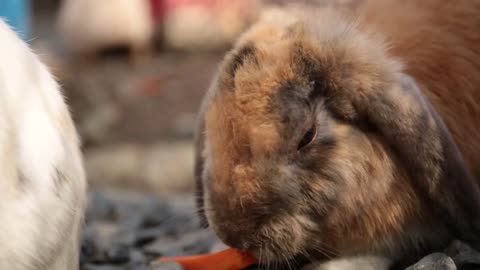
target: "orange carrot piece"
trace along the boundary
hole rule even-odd
[[[232,248],[230,248],[216,253],[192,256],[166,257],[160,258],[160,261],[171,261],[179,263],[186,270],[240,270],[248,267],[255,264],[257,262],[255,258],[249,254]]]

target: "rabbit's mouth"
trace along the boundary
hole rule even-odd
[[[280,217],[276,220],[272,220],[268,225],[262,226],[259,230],[257,239],[258,243],[258,250],[254,250],[254,254],[258,257],[259,261],[266,263],[278,261],[286,261],[291,260],[305,252],[309,245],[309,240],[311,237],[311,232],[316,230],[316,224],[307,216],[300,214],[294,215],[287,215]]]
[[[258,260],[261,265],[274,265],[289,262],[295,262],[298,257],[306,254],[312,241],[312,232],[316,230],[316,225],[306,216],[299,214],[279,217],[273,219],[267,223],[255,227],[251,227],[246,230],[237,226],[234,229],[231,223],[228,230],[222,226],[213,222],[212,227],[222,241],[232,247],[251,252]]]

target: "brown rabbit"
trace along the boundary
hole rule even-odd
[[[292,9],[261,20],[242,36],[224,60],[202,105],[196,133],[196,176],[200,210],[220,239],[230,246],[251,251],[258,256],[261,263],[291,262],[303,257],[314,260],[360,255],[382,256],[396,262],[407,262],[445,246],[453,239],[460,239],[480,249],[480,192],[475,180],[480,181],[480,24],[480,1],[394,0],[363,1],[352,13],[343,14],[330,10],[316,10]]]

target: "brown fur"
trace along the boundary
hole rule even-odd
[[[414,77],[418,84],[424,86],[423,91],[448,126],[472,171],[480,183],[480,133],[477,129],[480,125],[480,77],[478,73],[480,69],[480,19],[478,15],[480,8],[480,1],[409,1],[367,1],[358,11],[361,17],[362,25],[371,31],[382,33],[390,46],[389,52],[394,56],[399,57],[405,64],[406,73]],[[397,12],[377,12],[377,10],[394,10]]]
[[[226,57],[202,106],[196,135],[197,145],[196,172],[199,194],[206,196],[198,201],[212,227],[227,244],[256,252],[265,261],[289,259],[304,253],[312,255],[319,251],[328,257],[362,253],[386,255],[395,259],[437,248],[455,236],[478,245],[477,215],[480,211],[480,194],[469,171],[480,181],[480,133],[476,130],[480,123],[480,52],[477,46],[480,39],[480,19],[474,14],[480,12],[480,1],[415,1],[371,0],[361,5],[344,19],[338,14],[325,11],[293,11],[282,16],[261,21],[240,38],[235,48]],[[298,150],[298,143],[313,124],[316,129],[315,141]],[[384,46],[382,38],[387,41],[388,47]]]

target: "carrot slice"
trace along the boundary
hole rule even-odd
[[[216,253],[200,255],[190,256],[168,257],[164,257],[160,258],[160,261],[171,261],[179,263],[186,270],[213,270],[211,269],[219,270],[240,270],[248,267],[256,263],[256,259],[251,255],[245,252],[240,251],[232,248],[230,248]]]

